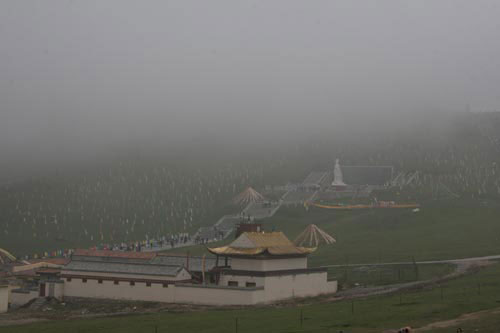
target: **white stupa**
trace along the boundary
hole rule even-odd
[[[341,168],[339,163],[339,159],[337,158],[335,163],[334,172],[334,179],[331,185],[337,188],[344,188],[347,186],[343,181],[343,177]]]

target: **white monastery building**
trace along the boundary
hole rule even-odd
[[[101,298],[214,305],[248,305],[272,302],[295,297],[308,297],[337,292],[337,281],[327,281],[327,268],[308,268],[306,257],[316,249],[295,246],[282,232],[245,232],[227,246],[208,249],[216,258],[192,257],[152,253],[107,251],[77,250],[73,255],[70,262],[62,268],[61,272],[48,271],[40,285],[40,296]]]

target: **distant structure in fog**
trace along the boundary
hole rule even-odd
[[[358,165],[354,166],[342,165],[337,157],[333,171],[314,171],[309,174],[302,183],[290,189],[282,196],[283,204],[296,204],[318,200],[335,200],[341,198],[357,198],[368,197],[373,190],[384,189],[392,186],[393,174],[393,166]]]
[[[393,166],[341,166],[343,174],[343,179],[346,184],[352,186],[369,186],[375,189],[379,189],[384,188],[390,185],[393,175]]]
[[[341,168],[339,163],[339,159],[337,157],[335,164],[333,173],[334,175],[334,179],[332,183],[332,185],[335,189],[339,190],[343,190],[346,188],[346,184],[343,181],[343,176]]]

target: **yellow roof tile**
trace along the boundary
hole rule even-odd
[[[247,232],[243,233],[229,245],[215,248],[208,248],[209,252],[219,255],[234,255],[253,256],[267,254],[275,256],[288,255],[306,255],[314,252],[317,248],[308,248],[295,246],[282,232],[271,232],[267,233],[263,232]]]

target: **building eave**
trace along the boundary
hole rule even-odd
[[[225,275],[247,276],[260,277],[274,276],[293,275],[303,274],[320,273],[327,272],[327,267],[314,267],[316,268],[293,269],[283,270],[263,271],[259,271],[239,270],[227,269],[221,270],[221,273]]]
[[[91,270],[77,269],[64,269],[61,274],[69,274],[70,272],[85,273],[97,273],[113,275],[114,274],[134,275],[151,276],[162,276],[175,277],[179,274],[180,270],[177,271],[177,274],[170,274],[148,273],[126,272],[114,271],[110,272],[110,271]]]
[[[78,279],[98,280],[109,281],[129,282],[146,283],[169,284],[183,283],[187,283],[192,282],[192,279],[176,280],[146,279],[148,278],[135,278],[123,277],[107,276],[91,275],[93,274],[84,275],[64,273],[59,276],[63,279],[71,278]]]
[[[207,250],[213,254],[221,256],[238,257],[278,257],[282,258],[287,256],[298,257],[306,256],[314,252],[317,248],[293,247],[267,247],[245,248],[238,248],[227,246],[215,248],[207,248]]]

